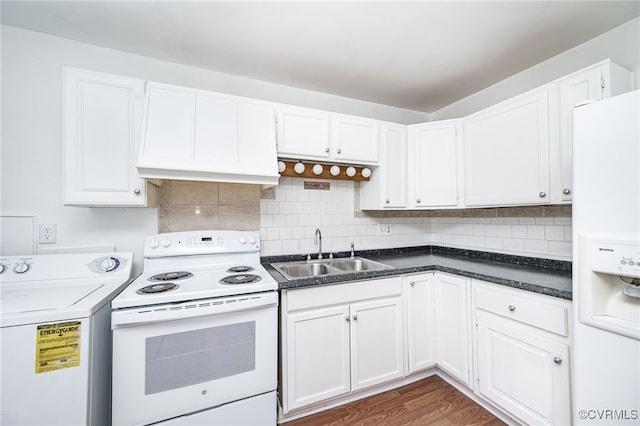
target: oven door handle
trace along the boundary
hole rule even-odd
[[[278,292],[261,293],[215,299],[208,299],[172,304],[145,306],[112,311],[111,320],[111,328],[115,329],[120,327],[170,321],[198,317],[272,307],[278,307]]]

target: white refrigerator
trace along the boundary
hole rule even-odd
[[[573,422],[579,425],[640,425],[640,122],[640,91],[636,91],[574,108],[573,125],[574,181],[573,216],[573,291],[574,313],[572,380]]]

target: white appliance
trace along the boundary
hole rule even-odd
[[[14,256],[0,257],[0,339],[1,390],[0,425],[110,425],[111,332],[110,327],[110,300],[130,282],[133,253],[103,253]]]
[[[640,92],[636,91],[575,108],[574,113],[574,172],[573,227],[573,299],[578,308],[574,310],[573,375],[573,412],[575,424],[638,424],[640,417],[640,284],[640,103]]]
[[[260,264],[260,242],[258,233],[233,231],[197,231],[160,234],[147,237],[144,245],[144,272],[112,302],[113,353],[113,425],[275,425],[277,421],[277,283]]]

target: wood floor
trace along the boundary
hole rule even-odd
[[[437,426],[454,425],[504,425],[504,423],[449,384],[437,376],[432,376],[406,386],[392,390],[283,424],[283,426],[323,426],[327,425],[354,426],[382,425],[387,426],[410,425],[433,425]]]

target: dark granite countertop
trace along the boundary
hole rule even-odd
[[[396,249],[357,251],[356,255],[392,266],[394,269],[341,274],[290,280],[286,279],[269,264],[276,262],[304,260],[306,257],[299,255],[262,257],[262,264],[278,283],[280,289],[289,289],[332,284],[432,271],[440,271],[485,281],[569,300],[572,300],[571,262],[494,253],[434,246],[422,246]],[[334,253],[334,257],[349,257],[349,252]]]

